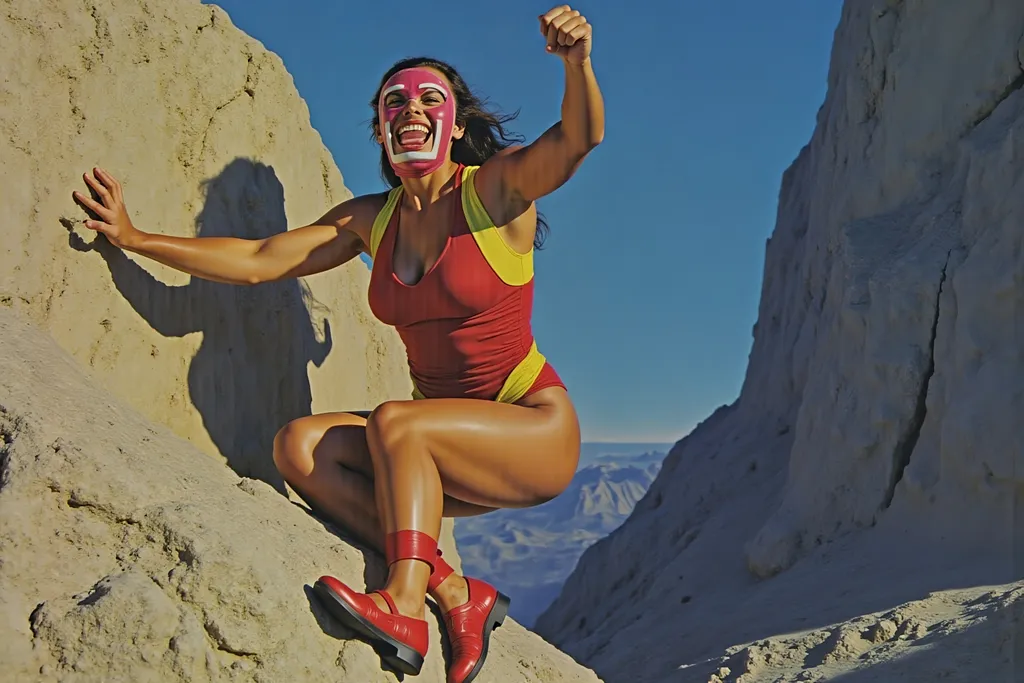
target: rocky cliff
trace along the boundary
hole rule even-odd
[[[129,213],[140,229],[185,236],[262,238],[315,220],[329,207],[351,196],[280,59],[235,27],[219,7],[188,0],[157,6],[135,0],[92,2],[8,0],[0,26],[6,77],[0,84],[0,200],[6,212],[0,231],[8,254],[0,280],[0,306],[19,310],[43,327],[107,389],[211,455],[225,460],[237,473],[285,489],[271,458],[273,434],[289,420],[313,412],[371,408],[387,398],[407,397],[412,387],[398,334],[376,322],[366,302],[367,269],[358,261],[302,280],[238,287],[193,278],[150,260],[127,255],[79,224],[87,215],[71,198],[72,190],[89,191],[81,175],[100,164],[123,182]],[[443,544],[454,554],[450,520],[445,522]]]
[[[238,473],[280,485],[270,457],[272,436],[287,420],[314,411],[372,407],[383,399],[408,394],[411,387],[398,335],[375,322],[366,302],[367,269],[359,262],[302,280],[241,288],[192,278],[154,262],[115,251],[78,223],[87,216],[71,197],[72,190],[89,191],[81,176],[98,164],[123,181],[129,211],[139,228],[171,235],[263,237],[316,220],[327,208],[351,196],[280,59],[233,26],[221,8],[191,0],[155,3],[138,0],[6,0],[0,20],[4,75],[0,85],[0,200],[5,263],[0,278],[0,305],[21,311],[48,332],[107,389],[211,455],[225,458]]]
[[[43,332],[11,311],[0,310],[0,660],[3,680],[30,683],[113,681],[200,682],[394,681],[370,647],[332,619],[312,595],[311,584],[326,572],[358,585],[379,586],[384,578],[383,558],[347,542],[337,531],[263,482],[239,476],[164,427],[156,425],[87,378],[79,365]],[[598,682],[596,676],[510,619],[495,634],[482,680],[515,683]],[[429,616],[432,649],[417,681],[444,682],[444,644],[435,610]]]
[[[674,448],[649,492],[621,528],[586,551],[560,597],[536,625],[540,633],[613,681],[938,680],[1006,680],[1024,653],[1019,635],[1024,553],[1024,353],[1024,5],[1016,0],[974,2],[846,1],[835,35],[827,91],[812,138],[783,177],[776,224],[766,249],[762,294],[745,383],[736,403],[719,409]]]
[[[99,164],[122,180],[131,217],[141,228],[172,235],[264,237],[308,222],[350,194],[280,59],[234,27],[222,9],[193,0],[4,0],[0,5],[0,205],[5,210],[0,229],[5,258],[0,278],[0,651],[4,680],[49,681],[138,680],[388,680],[368,646],[351,640],[305,599],[301,585],[328,571],[359,584],[364,555],[289,500],[271,459],[272,436],[288,420],[311,412],[367,408],[411,390],[403,349],[396,333],[376,323],[366,304],[367,269],[359,262],[302,280],[239,288],[200,280],[113,249],[78,223],[86,216],[70,197],[73,190],[87,190],[81,174]],[[497,680],[594,681],[594,675],[508,621],[493,643],[486,671]],[[444,680],[438,638],[422,679]],[[451,562],[459,565],[447,519],[441,541]],[[367,555],[365,577],[374,579],[379,557]]]

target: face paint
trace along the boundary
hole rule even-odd
[[[455,107],[453,98],[442,78],[431,70],[421,67],[414,67],[397,72],[383,85],[378,103],[379,123],[384,145],[392,167],[399,177],[421,177],[438,169],[447,160],[455,117]],[[443,99],[443,104],[432,106],[422,105],[422,112],[431,131],[424,148],[405,151],[400,147],[398,131],[407,123],[396,120],[408,100],[422,98],[428,91],[437,91]],[[399,93],[390,107],[386,104],[390,93]]]

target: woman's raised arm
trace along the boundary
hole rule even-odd
[[[556,190],[572,176],[586,155],[602,142],[604,135],[604,104],[590,60],[592,27],[581,14],[562,4],[539,17],[541,33],[545,36],[547,51],[560,57],[564,63],[565,85],[560,120],[529,145],[503,151],[484,163],[477,175],[478,190],[486,204],[505,209],[494,213],[515,216],[522,212],[523,207]]]

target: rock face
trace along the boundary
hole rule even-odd
[[[328,571],[356,585],[381,579],[381,558],[356,549],[288,498],[270,457],[273,434],[289,420],[312,412],[371,408],[383,400],[408,396],[411,388],[401,340],[374,320],[366,303],[367,270],[360,262],[303,280],[239,288],[190,278],[154,262],[125,255],[78,224],[86,215],[71,199],[73,189],[86,190],[81,174],[99,164],[122,180],[131,217],[143,229],[174,235],[264,237],[307,223],[350,195],[279,58],[232,26],[223,10],[191,0],[157,3],[140,0],[4,0],[0,16],[3,77],[0,81],[0,232],[6,256],[0,278],[0,656],[5,681],[213,681],[388,680],[368,645],[353,641],[303,594],[303,586]],[[494,681],[596,681],[594,675],[510,621],[493,640],[485,675]],[[433,649],[421,679],[445,680],[436,625]],[[441,541],[450,564],[460,566],[447,519]]]
[[[586,551],[558,601],[538,620],[537,631],[613,681],[882,680],[1010,680],[1015,648],[1019,662],[1020,579],[1024,578],[1024,425],[1024,5],[1014,0],[967,3],[860,0],[845,3],[835,38],[826,96],[812,138],[783,177],[776,228],[767,245],[761,303],[744,387],[736,403],[718,410],[673,449],[647,495],[620,529]],[[920,626],[901,630],[893,612],[917,614]],[[927,657],[911,655],[923,643],[936,643]]]
[[[347,543],[300,505],[291,502],[264,482],[240,476],[163,427],[154,424],[87,378],[77,363],[43,332],[10,311],[0,310],[0,653],[5,680],[24,682],[89,681],[367,681],[394,681],[371,648],[333,620],[312,596],[310,585],[325,572],[357,585],[379,585],[385,572],[381,558]],[[509,619],[495,634],[484,673],[485,680],[513,683],[596,682],[596,676]],[[445,680],[442,642],[435,610],[431,622],[431,652],[418,680],[440,683]]]
[[[87,216],[71,197],[72,190],[89,191],[81,176],[98,164],[123,181],[129,213],[140,228],[169,235],[261,238],[313,221],[331,206],[351,196],[280,59],[234,27],[220,8],[190,0],[156,3],[139,0],[5,0],[0,18],[4,76],[0,83],[0,193],[5,260],[0,279],[0,306],[20,310],[47,331],[106,388],[209,454],[225,458],[236,472],[282,487],[270,457],[273,434],[289,419],[316,411],[371,408],[384,399],[408,396],[411,386],[398,334],[376,323],[366,303],[367,268],[357,260],[335,271],[299,280],[240,288],[202,280],[112,249],[79,223]]]
[[[151,419],[229,464],[239,475],[263,480],[283,492],[285,487],[271,460],[273,434],[289,420],[314,412],[372,408],[383,400],[408,396],[411,388],[403,347],[395,331],[376,322],[366,302],[367,269],[357,260],[339,269],[302,279],[242,288],[193,278],[148,259],[125,255],[79,224],[87,216],[71,197],[72,190],[89,191],[81,175],[99,164],[123,182],[129,212],[140,229],[181,236],[263,238],[313,221],[331,206],[351,196],[280,59],[232,25],[224,10],[192,0],[158,3],[139,1],[7,0],[0,21],[4,74],[0,89],[0,195],[4,216],[0,231],[7,253],[0,279],[0,306],[20,311],[51,334],[103,386]],[[455,555],[449,520],[442,541],[449,555]]]

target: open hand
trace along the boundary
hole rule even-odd
[[[591,52],[592,34],[592,27],[580,13],[566,5],[561,5],[550,10],[539,17],[541,34],[546,37],[546,48],[549,53],[558,55],[569,64],[582,65],[589,57]]]
[[[88,228],[104,234],[113,245],[123,248],[136,237],[141,234],[133,225],[127,213],[120,183],[106,171],[97,167],[92,170],[95,175],[88,173],[83,174],[84,181],[95,191],[102,201],[102,205],[89,196],[77,191],[72,194],[75,199],[101,220],[92,219],[84,221],[84,225]]]

